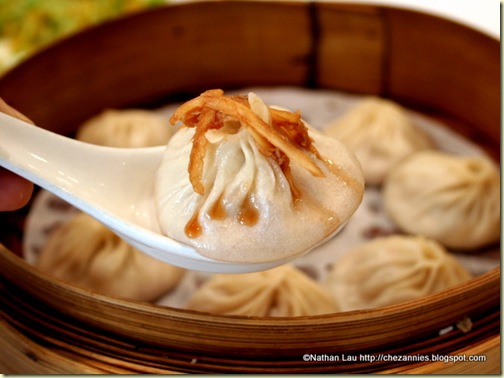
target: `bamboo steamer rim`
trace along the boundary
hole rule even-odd
[[[175,308],[152,303],[129,300],[93,292],[58,279],[37,269],[18,256],[13,253],[0,244],[0,272],[9,278],[24,276],[24,280],[16,279],[25,290],[37,292],[38,288],[32,287],[28,282],[32,280],[41,281],[47,281],[49,288],[58,287],[76,297],[89,297],[90,300],[126,308],[137,308],[143,312],[160,314],[169,313],[174,316],[186,319],[204,320],[211,316],[212,322],[221,323],[227,323],[228,319],[235,319],[237,323],[255,325],[259,321],[259,326],[270,325],[287,322],[302,325],[309,325],[314,318],[323,322],[332,321],[344,322],[347,318],[358,319],[369,319],[399,312],[408,312],[413,311],[427,304],[435,306],[435,304],[443,301],[448,297],[467,296],[469,292],[488,286],[500,285],[500,267],[496,267],[487,272],[445,290],[399,304],[382,307],[320,315],[292,317],[264,317],[218,314],[211,314],[180,308]]]
[[[360,321],[371,322],[375,319],[393,318],[398,315],[402,317],[420,312],[429,312],[437,307],[442,306],[454,305],[458,309],[463,308],[468,315],[483,304],[478,295],[482,290],[488,295],[500,292],[500,266],[470,280],[439,292],[416,299],[390,306],[312,316],[290,317],[259,317],[234,315],[211,314],[179,308],[174,308],[150,303],[128,300],[92,292],[88,290],[57,279],[36,269],[20,257],[15,255],[0,244],[0,271],[4,277],[15,282],[24,290],[37,297],[44,298],[44,294],[39,290],[46,290],[52,294],[67,294],[77,301],[83,298],[97,304],[103,304],[111,308],[123,308],[127,310],[132,309],[148,317],[153,315],[168,316],[172,319],[181,319],[185,321],[208,322],[214,325],[230,325],[230,320],[235,325],[243,325],[261,328],[274,326],[283,327],[301,326],[301,327],[313,325],[315,319],[319,325],[326,324],[344,324],[348,322]],[[445,325],[461,319],[458,312],[447,317]],[[432,315],[433,320],[440,320],[440,330],[443,326],[439,315]],[[472,296],[474,300],[470,303],[460,301]],[[61,304],[56,306],[63,308]]]
[[[403,363],[398,366],[384,364],[336,365],[319,364],[308,366],[300,359],[304,353],[347,355],[364,353],[404,354],[459,353],[483,343],[493,342],[500,323],[498,298],[500,275],[498,268],[450,289],[419,299],[388,307],[300,318],[251,318],[227,315],[213,315],[114,298],[94,293],[57,280],[38,271],[4,248],[0,248],[0,272],[3,278],[4,301],[15,309],[29,297],[31,303],[5,317],[15,323],[21,321],[21,329],[65,348],[76,349],[80,354],[89,353],[87,343],[91,343],[91,350],[98,348],[102,354],[112,356],[121,367],[120,361],[132,359],[146,370],[150,364],[141,362],[160,359],[167,353],[177,353],[165,368],[192,372],[196,367],[186,361],[199,360],[206,363],[201,371],[234,372],[294,372],[299,368],[303,372],[341,371],[346,372],[400,370],[408,368]],[[440,330],[461,320],[460,314],[467,314],[473,322],[475,328],[467,333],[455,330],[443,336],[437,334]],[[428,365],[414,364],[412,368],[429,370]],[[495,360],[491,366],[482,365],[484,369],[495,371]],[[478,295],[482,290],[487,294],[483,299]],[[19,299],[8,298],[19,293]],[[258,368],[256,361],[263,361]],[[276,360],[268,362],[274,355]]]
[[[469,28],[441,18],[419,12],[378,5],[339,3],[224,1],[179,4],[124,17],[80,33],[45,49],[0,78],[0,96],[41,125],[62,133],[71,133],[73,126],[103,107],[124,107],[137,103],[148,104],[169,93],[184,93],[214,86],[216,72],[225,86],[282,85],[329,89],[336,88],[355,93],[368,93],[391,98],[407,104],[419,104],[421,109],[441,111],[443,118],[455,118],[462,134],[478,142],[498,161],[500,146],[500,129],[495,127],[500,119],[500,89],[495,79],[500,77],[500,54],[498,41]],[[96,294],[52,278],[38,271],[12,252],[0,245],[0,272],[4,313],[9,322],[48,341],[36,328],[30,329],[30,324],[51,326],[47,318],[37,319],[28,312],[37,304],[50,316],[58,316],[53,335],[59,343],[68,343],[68,336],[86,326],[97,338],[103,333],[126,345],[137,343],[168,351],[178,350],[185,359],[193,353],[213,360],[214,368],[233,358],[252,369],[255,361],[266,361],[274,356],[285,363],[282,372],[297,371],[300,353],[308,348],[314,353],[390,350],[397,351],[458,350],[461,342],[480,342],[491,338],[499,331],[500,269],[496,268],[465,283],[419,299],[388,307],[300,318],[260,318],[207,314],[137,302]],[[209,12],[232,17],[226,20],[237,33],[253,31],[244,14],[260,17],[266,34],[278,26],[287,29],[287,34],[275,36],[283,42],[280,53],[275,56],[277,48],[264,47],[270,56],[257,67],[245,50],[242,61],[220,67],[211,59],[205,67],[209,76],[199,76],[187,86],[188,76],[181,72],[180,77],[157,83],[138,74],[147,69],[159,70],[171,64],[180,69],[177,63],[161,57],[153,57],[130,68],[117,65],[129,55],[109,49],[120,40],[122,27],[136,31],[141,38],[130,40],[132,48],[149,51],[149,44],[154,44],[157,50],[166,43],[159,37],[167,31],[155,24],[164,22],[169,26],[168,40],[173,40],[172,51],[190,66],[191,53],[176,44],[186,38],[206,38],[206,34],[194,34],[182,24],[210,19]],[[408,50],[409,27],[412,22],[418,22],[431,37],[441,30],[444,39],[455,43],[454,52],[461,52],[458,39],[471,42],[478,51],[476,60],[460,61],[458,56],[452,57],[457,64],[446,63],[447,69],[440,66],[442,77],[452,80],[468,70],[475,70],[473,79],[439,87],[432,96],[428,70],[410,67],[408,63],[422,55],[429,43],[415,39],[419,49]],[[50,82],[32,91],[41,73],[56,60],[83,65],[53,75]],[[460,320],[467,315],[477,324],[467,335],[457,331],[441,339],[439,348],[436,344],[439,330]],[[349,56],[350,64],[339,58],[339,44],[332,45],[333,38],[341,43],[350,35],[362,49]],[[123,87],[118,99],[115,85],[121,74],[138,79],[136,92]],[[83,99],[89,100],[83,107],[73,107],[74,112],[61,112],[43,104],[84,104]],[[87,75],[109,68],[105,88]],[[99,40],[96,57],[84,62],[83,49]],[[373,53],[365,58],[379,65],[376,69],[357,65],[363,51]],[[427,57],[431,68],[453,53],[435,50],[440,55]],[[211,47],[225,53],[216,30],[215,41],[211,40]],[[91,89],[75,92],[72,87],[87,80]],[[321,364],[312,371],[330,371],[338,367]],[[279,16],[300,27],[294,28],[277,23]],[[152,36],[152,42],[145,44],[145,35]],[[216,354],[229,356],[221,362]],[[111,353],[105,344],[96,344]],[[286,42],[298,38],[296,45]],[[107,59],[115,63],[109,67]]]
[[[495,127],[500,121],[500,88],[487,81],[500,76],[499,40],[465,25],[431,14],[379,4],[340,2],[292,2],[241,0],[237,1],[194,1],[169,5],[119,17],[65,38],[41,50],[0,77],[0,96],[22,112],[29,114],[36,124],[57,132],[72,133],[75,126],[107,107],[150,106],[174,98],[172,94],[193,95],[213,87],[231,88],[257,85],[274,86],[288,85],[311,88],[336,89],[349,92],[382,96],[426,111],[439,110],[447,117],[454,117],[479,131]],[[241,45],[219,46],[223,39],[215,32],[207,33],[205,27],[215,24],[208,15],[214,13],[216,17],[234,16],[226,21],[231,29],[224,29],[224,37],[246,38],[250,28],[257,28],[252,15],[265,18],[261,26],[266,33],[282,28],[286,35],[275,35],[280,39],[271,45],[260,41],[269,48],[265,52],[286,55],[280,61],[267,57],[259,61],[264,67],[252,64]],[[186,42],[208,44],[221,50],[241,48],[238,55],[226,56],[230,61],[219,68],[214,60],[207,71],[195,77],[190,75],[195,66],[188,66],[184,53],[193,58]],[[129,51],[122,53],[113,50],[124,38],[120,31],[130,29],[138,39],[125,41],[143,53],[163,52],[169,47],[167,58],[153,58],[123,75],[128,80],[137,79],[138,90],[134,92],[122,83],[117,83],[114,75],[122,76],[124,68],[119,66],[133,57]],[[455,77],[447,77],[448,83],[440,83],[438,89],[441,94],[425,92],[432,80],[443,77],[426,77],[420,64],[414,69],[409,65],[424,56],[429,63],[425,69],[435,71],[435,64],[443,64],[441,75],[468,74],[463,70],[474,70],[475,84],[466,91],[460,90],[470,82],[454,83]],[[339,65],[333,58],[342,52],[330,43],[334,37],[346,38],[367,24],[371,25],[356,37],[363,47],[376,49],[368,57],[361,50],[349,55],[348,64]],[[78,85],[88,84],[99,68],[113,76],[100,87],[93,82],[88,90],[94,90],[95,97],[85,91],[81,94],[64,87],[61,80],[69,80]],[[142,69],[171,70],[172,54],[184,63],[174,67],[183,71],[152,84],[152,77],[141,77]],[[48,71],[59,62],[66,65],[81,66],[75,70],[56,67],[64,72],[34,92],[30,83],[39,81],[42,73]],[[445,45],[430,43],[428,37],[437,36],[450,42],[467,41],[456,45],[447,55],[433,58],[424,49],[434,45],[443,53]],[[48,109],[42,103],[51,100],[64,106],[83,98],[89,99],[87,105],[65,113]],[[471,92],[485,84],[486,97],[499,102],[475,101]],[[209,20],[195,35],[184,24],[193,18],[200,23]],[[277,43],[287,44],[293,38],[299,46],[278,48]],[[419,44],[418,49],[408,49],[409,37]],[[465,61],[450,55],[468,51]],[[364,59],[364,66],[355,67],[354,62],[356,58]],[[87,60],[91,46],[98,58]],[[500,139],[500,130],[494,130],[489,136]],[[341,24],[341,18],[351,18],[350,25]],[[166,23],[168,27],[159,28],[156,23]],[[229,68],[244,64],[243,70]],[[278,22],[278,16],[284,17],[285,24]],[[338,28],[347,28],[340,37]],[[445,84],[453,84],[452,93]],[[413,22],[418,22],[418,27],[410,28]],[[360,83],[355,76],[364,75]],[[145,37],[152,37],[148,45]],[[297,23],[298,28],[292,28],[292,23]],[[485,66],[480,64],[486,56]],[[421,31],[433,34],[424,36]],[[256,38],[266,38],[259,33]]]

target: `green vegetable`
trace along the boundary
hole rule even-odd
[[[0,39],[4,45],[3,56],[7,48],[11,55],[11,59],[0,59],[0,72],[39,49],[64,36],[68,35],[84,28],[124,14],[159,5],[166,4],[168,0],[14,0],[0,0]]]

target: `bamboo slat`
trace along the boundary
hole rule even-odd
[[[418,12],[384,6],[360,4],[292,2],[218,1],[172,5],[111,21],[68,38],[41,51],[0,78],[0,96],[31,118],[40,126],[71,136],[82,121],[106,108],[155,106],[214,87],[231,88],[246,86],[293,86],[328,89],[387,97],[438,119],[483,147],[498,161],[500,156],[500,42],[464,26]],[[168,373],[180,372],[249,373],[468,373],[500,372],[500,268],[495,269],[451,289],[399,305],[375,309],[299,318],[256,318],[212,315],[101,296],[54,279],[31,267],[19,257],[26,208],[20,212],[0,214],[0,305],[1,310],[0,367],[11,373]],[[305,353],[340,356],[346,355],[463,354],[483,354],[488,361],[477,363],[410,363],[335,361],[306,362],[301,358]],[[456,329],[440,336],[439,331],[468,316],[474,324],[470,333]]]
[[[334,314],[325,316],[279,319],[215,316],[116,299],[91,293],[45,276],[3,248],[0,254],[0,272],[4,278],[2,298],[4,319],[34,338],[61,350],[70,349],[89,358],[89,350],[95,362],[97,350],[102,355],[138,364],[144,362],[142,373],[150,369],[173,370],[187,372],[307,372],[355,372],[378,371],[387,367],[386,363],[308,364],[300,358],[304,353],[337,355],[363,353],[373,354],[436,353],[444,354],[459,350],[461,344],[472,345],[492,336],[499,328],[498,304],[499,300],[498,285],[500,274],[497,269],[465,284],[435,295],[388,308]],[[474,329],[466,335],[457,330],[441,338],[438,334],[440,330],[461,320],[462,316],[470,316]],[[125,364],[117,362],[117,369]],[[28,304],[24,298],[31,298]]]

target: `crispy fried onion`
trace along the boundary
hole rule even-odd
[[[195,131],[188,169],[190,181],[196,193],[203,195],[205,191],[204,186],[201,181],[203,173],[204,160],[208,143],[205,135],[208,130],[223,128],[225,120],[235,120],[245,127],[255,141],[261,153],[277,162],[288,180],[294,196],[298,194],[293,183],[290,171],[290,160],[295,161],[316,177],[324,177],[324,173],[314,161],[306,152],[310,152],[318,159],[321,158],[313,144],[307,129],[303,122],[299,110],[294,113],[269,107],[272,123],[267,123],[251,110],[246,96],[224,96],[224,92],[219,89],[206,91],[198,97],[188,101],[180,106],[169,120],[172,125],[181,120],[186,127],[195,127]]]

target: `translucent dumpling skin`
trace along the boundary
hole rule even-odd
[[[188,309],[217,314],[270,317],[275,316],[287,317],[320,315],[337,312],[338,308],[329,291],[310,278],[294,266],[287,264],[271,270],[260,272],[244,274],[217,274],[213,276],[192,294],[185,306]]]
[[[173,134],[175,130],[169,126],[168,122],[161,116],[151,111],[140,109],[107,109],[83,123],[79,128],[76,137],[76,139],[89,143],[106,146],[126,148],[135,148],[165,145]]]
[[[444,152],[424,151],[411,156],[393,169],[384,184],[384,202],[387,213],[400,228],[408,233],[425,235],[438,241],[449,248],[465,250],[474,250],[498,241],[500,237],[500,174],[496,165],[487,157],[452,155]]]
[[[392,167],[405,158],[418,151],[434,148],[434,143],[428,135],[411,121],[403,108],[393,101],[375,97],[369,97],[364,99],[356,106],[342,117],[335,120],[325,128],[324,133],[329,136],[339,140],[351,149],[355,154],[362,165],[367,185],[381,185]]]
[[[401,303],[435,293],[470,279],[471,275],[455,258],[446,251],[442,245],[434,241],[423,237],[394,235],[396,236],[380,237],[355,248],[335,263],[327,278],[326,284],[332,293],[342,311],[346,311],[387,306]]]
[[[123,298],[144,301],[153,301],[168,292],[176,286],[184,274],[186,270],[159,261],[137,250],[125,242],[99,222],[85,213],[79,213],[67,222],[61,225],[52,232],[40,253],[36,265],[38,269],[54,277],[98,293],[116,296]]]
[[[303,253],[334,233],[348,220],[360,204],[363,194],[364,182],[360,165],[354,156],[345,146],[306,127],[299,114],[267,107],[258,97],[251,94],[247,97],[227,98],[220,92],[202,94],[203,99],[197,98],[180,119],[185,125],[173,136],[166,149],[156,182],[155,197],[160,227],[166,235],[193,246],[200,254],[218,260],[241,262],[258,262],[274,260]]]

